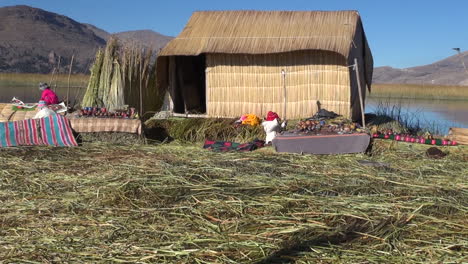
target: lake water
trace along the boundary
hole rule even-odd
[[[41,91],[35,86],[23,87],[25,86],[15,87],[4,87],[0,86],[0,103],[6,103],[10,102],[13,97],[15,97],[26,103],[31,103],[38,102],[41,96]],[[79,101],[83,98],[86,87],[70,87],[70,93],[69,98],[71,103]],[[68,87],[53,87],[59,98],[59,100],[65,100],[67,95]]]
[[[419,122],[421,126],[429,128],[433,130],[436,129],[440,133],[447,134],[449,127],[459,127],[468,128],[468,100],[435,100],[411,99],[367,98],[366,103],[366,113],[374,112],[379,108],[383,107],[390,108],[392,107],[401,108],[401,113],[412,122]]]
[[[374,112],[380,107],[385,107],[390,108],[394,106],[401,108],[401,113],[408,116],[409,120],[417,121],[425,127],[438,129],[440,133],[447,134],[449,127],[461,127],[468,128],[468,100],[438,100],[402,99],[367,98],[366,103],[366,113]],[[24,102],[36,102],[40,99],[41,91],[36,87],[0,87],[0,103],[10,102],[13,97],[16,97]],[[86,89],[85,87],[72,87],[70,90],[70,101],[73,103],[81,100]],[[66,98],[67,91],[67,87],[57,87],[55,90],[61,100]]]

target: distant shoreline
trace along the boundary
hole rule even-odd
[[[374,98],[410,99],[440,100],[468,100],[468,86],[439,85],[415,84],[373,84],[369,97]]]
[[[439,85],[403,84],[373,84],[371,91],[368,95],[369,98],[413,99],[432,100],[468,100],[468,86]],[[36,87],[39,82],[47,82],[53,87],[68,87],[68,74],[55,74],[53,77],[52,74],[14,73],[0,73],[0,90],[13,87]],[[86,88],[89,77],[87,74],[72,74],[70,77],[70,88]]]
[[[55,85],[63,87],[65,86],[68,87],[68,74],[54,74],[56,75],[48,74],[22,73],[0,73],[0,88],[9,87],[37,87],[39,82],[46,82],[53,86]],[[90,75],[82,74],[71,74],[70,77],[70,87],[86,87]]]

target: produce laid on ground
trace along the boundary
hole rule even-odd
[[[128,118],[133,119],[138,118],[138,114],[136,113],[135,108],[130,108],[126,110],[123,110],[109,111],[105,108],[93,107],[84,107],[75,115],[78,117],[88,117],[109,118]]]
[[[307,120],[302,120],[297,123],[294,131],[292,132],[299,133],[327,134],[344,134],[359,133],[363,133],[367,131],[362,128],[360,124],[356,123],[350,121],[345,119],[341,119],[329,121],[321,120],[315,120],[305,119]]]
[[[446,146],[454,146],[459,144],[455,141],[443,138],[434,138],[432,135],[428,134],[420,136],[416,136],[407,134],[394,133],[391,129],[386,131],[373,133],[372,136],[374,138],[387,139],[405,142],[412,143],[416,143],[433,145]]]

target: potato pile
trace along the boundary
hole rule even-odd
[[[80,117],[92,117],[113,118],[133,118],[131,119],[138,117],[135,115],[137,115],[134,108],[130,108],[127,110],[108,111],[106,108],[92,107],[85,107],[80,110],[80,111],[78,115]]]
[[[323,120],[306,120],[302,121],[299,121],[296,126],[296,132],[302,132],[307,133],[311,132],[320,133],[328,133],[347,134],[357,132],[363,132],[359,124],[356,123],[340,121],[336,122],[331,122],[327,124],[327,122]]]

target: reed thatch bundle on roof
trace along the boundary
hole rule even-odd
[[[317,109],[317,100],[321,103],[322,107],[356,119],[360,116],[356,76],[353,68],[349,67],[357,58],[360,75],[360,83],[365,96],[365,86],[370,89],[372,77],[373,61],[359,14],[355,11],[208,11],[194,13],[182,33],[174,39],[158,54],[158,86],[169,88],[173,99],[175,112],[199,111],[204,112],[209,116],[232,117],[250,112],[260,115],[265,115],[267,111],[272,110],[292,118],[305,117],[313,114]]]

